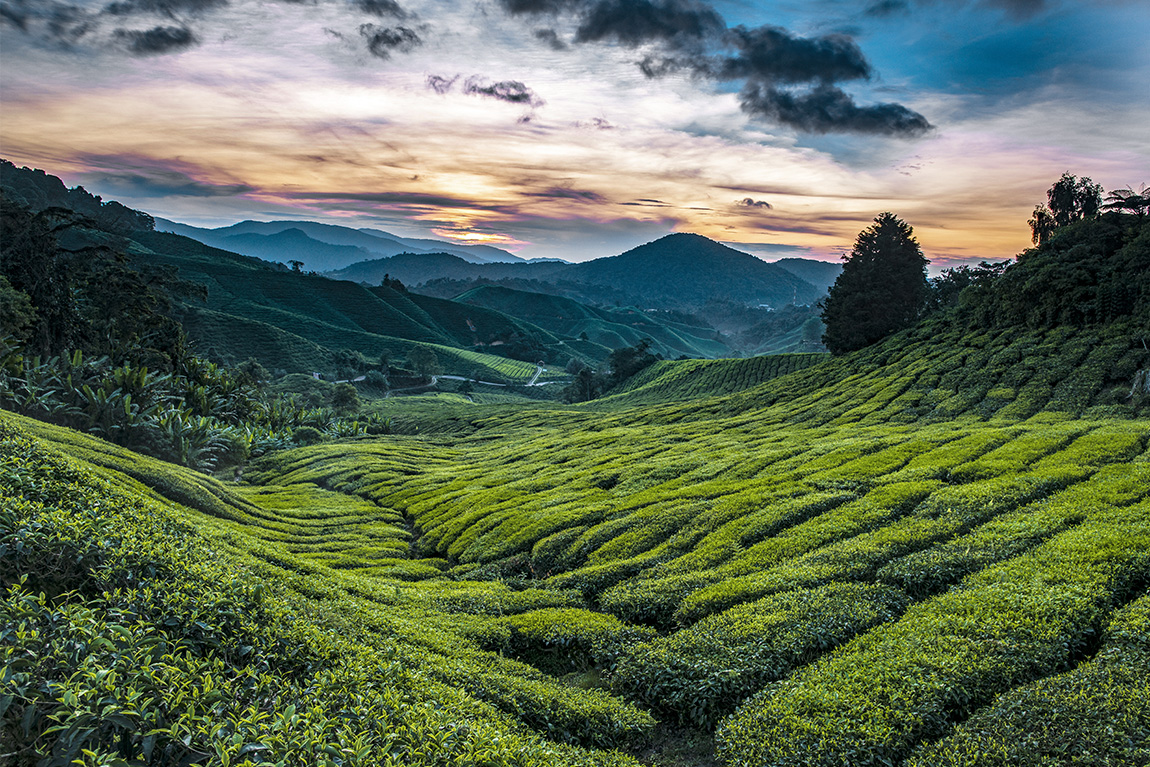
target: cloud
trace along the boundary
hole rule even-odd
[[[845,35],[835,34],[814,38],[798,38],[780,27],[766,26],[751,30],[740,26],[729,31],[730,40],[739,50],[739,55],[722,61],[715,76],[721,79],[751,79],[769,82],[798,83],[817,81],[828,83],[870,78],[871,68],[860,48],[854,41]]]
[[[757,200],[747,197],[736,202],[736,205],[742,207],[760,209],[770,209],[773,207],[769,202],[761,200]]]
[[[555,29],[545,28],[534,30],[533,34],[535,38],[548,45],[552,50],[559,51],[564,51],[570,48],[564,41],[560,39]]]
[[[486,84],[484,78],[473,76],[466,80],[463,87],[463,92],[470,95],[476,95],[514,104],[523,104],[533,107],[538,107],[544,104],[544,100],[522,82],[510,80]]]
[[[846,132],[905,137],[922,136],[934,127],[921,115],[898,104],[889,103],[866,106],[858,106],[850,95],[835,86],[822,84],[805,93],[785,91],[764,83],[749,83],[739,95],[742,108],[750,114],[759,115],[797,129],[814,133]]]
[[[28,29],[28,14],[6,5],[0,5],[0,21],[11,25],[23,32],[27,33]]]
[[[195,177],[206,174],[203,169],[188,163],[158,161],[143,157],[123,155],[86,155],[83,160],[93,169],[80,175],[79,179],[84,183],[115,194],[131,198],[186,197],[231,197],[254,191],[254,187],[238,183],[214,183],[200,180]]]
[[[177,13],[199,13],[216,9],[228,5],[228,0],[122,0],[108,4],[101,12],[113,16],[121,16],[139,13],[155,13],[170,16]]]
[[[354,6],[359,10],[380,17],[390,16],[400,19],[405,19],[408,15],[395,0],[356,0]]]
[[[575,26],[574,43],[613,43],[631,48],[642,46],[648,48],[637,64],[647,78],[660,78],[686,69],[698,76],[719,81],[743,81],[740,105],[745,113],[799,130],[816,133],[845,132],[906,137],[921,135],[932,127],[926,117],[898,104],[859,105],[835,83],[872,79],[873,69],[855,40],[844,32],[806,38],[774,25],[728,28],[721,15],[704,0],[498,0],[510,15],[573,14]],[[872,0],[871,10],[877,14],[895,12],[909,0]],[[534,32],[540,40],[561,42],[553,28]],[[807,86],[805,93],[782,90],[779,85]],[[1043,0],[980,0],[984,2],[1028,3]]]
[[[576,0],[499,0],[500,4],[508,14],[517,15],[557,14],[581,4]]]
[[[196,43],[197,39],[190,30],[184,27],[166,26],[157,26],[147,30],[135,30],[117,29],[114,33],[114,37],[123,43],[133,55],[144,56],[172,52],[190,47]]]
[[[899,15],[904,15],[909,13],[909,3],[905,0],[878,0],[867,7],[864,11],[864,15],[874,18],[884,18]]]
[[[522,196],[534,198],[569,200],[580,202],[589,202],[599,204],[608,203],[607,198],[596,192],[589,190],[581,190],[562,187],[554,187],[536,192],[524,192]]]
[[[426,80],[427,87],[438,94],[443,95],[449,92],[459,78],[458,75],[449,79],[439,75],[429,75]]]
[[[695,0],[599,0],[587,8],[577,29],[575,38],[577,42],[596,42],[612,40],[624,45],[633,47],[656,40],[677,47],[695,44],[719,34],[727,27],[721,16],[711,7]]]
[[[422,40],[414,30],[402,26],[385,28],[367,22],[359,27],[359,33],[367,42],[368,49],[372,55],[382,59],[390,59],[393,51],[407,53],[422,44]]]

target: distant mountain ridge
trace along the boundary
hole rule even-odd
[[[737,301],[752,306],[814,303],[826,290],[805,280],[785,268],[695,234],[672,234],[615,256],[578,263],[522,263],[476,264],[446,254],[422,257],[402,255],[353,264],[328,274],[332,277],[377,285],[386,274],[410,285],[423,285],[438,280],[477,281],[531,281],[552,285],[556,293],[583,303],[607,305],[623,304],[689,311],[717,298]]]
[[[826,292],[832,287],[843,268],[841,263],[828,262],[811,259],[797,258],[785,258],[773,263],[803,280]]]
[[[377,229],[359,229],[308,221],[286,220],[263,222],[249,220],[228,226],[211,229],[192,226],[157,217],[156,230],[184,235],[211,246],[284,263],[294,260],[302,261],[308,271],[329,271],[341,269],[357,262],[389,257],[404,253],[449,253],[471,263],[521,263],[525,260],[506,251],[487,245],[464,245],[438,240],[405,238]],[[293,230],[297,233],[286,238],[282,234]]]

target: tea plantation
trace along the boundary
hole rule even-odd
[[[443,404],[454,416],[428,420],[420,435],[363,438],[270,453],[247,468],[243,483],[224,482],[58,427],[0,412],[0,575],[3,579],[0,761],[48,765],[638,765],[1150,765],[1150,424],[1145,397],[1132,384],[1150,364],[1146,327],[1132,321],[1085,327],[967,329],[938,318],[849,356],[660,362],[612,396],[580,406]]]

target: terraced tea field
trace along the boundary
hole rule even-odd
[[[6,497],[25,497],[4,512],[65,542],[72,523],[36,506],[53,446],[70,454],[79,487],[109,482],[144,505],[113,517],[134,531],[160,516],[185,530],[179,550],[152,545],[166,582],[196,583],[193,551],[266,595],[272,639],[247,642],[274,676],[290,635],[305,659],[274,679],[302,725],[279,730],[242,707],[273,699],[250,696],[213,715],[241,722],[200,744],[237,762],[262,743],[302,765],[319,752],[333,764],[694,764],[713,760],[726,765],[1121,765],[1150,763],[1150,421],[1139,403],[1116,389],[1150,361],[1131,326],[1097,331],[1005,331],[969,337],[929,324],[868,351],[842,358],[662,363],[616,397],[582,406],[457,405],[467,429],[324,444],[272,454],[247,470],[244,484],[223,483],[70,433],[4,414]],[[205,612],[187,589],[164,602],[181,628]],[[140,569],[107,532],[107,572]],[[8,598],[9,615],[50,613],[18,588]],[[676,757],[670,744],[692,737],[714,756]],[[385,727],[358,719],[360,710],[387,711]],[[118,593],[103,587],[85,593],[118,605]],[[219,671],[220,684],[231,691],[243,674]],[[323,753],[337,736],[363,745]],[[80,715],[67,702],[54,710],[57,720]],[[60,649],[61,668],[85,667]],[[39,440],[30,447],[9,426]],[[705,397],[695,380],[712,381]]]

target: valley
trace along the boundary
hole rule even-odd
[[[309,274],[157,230],[85,222],[72,227],[81,243],[115,243],[134,268],[167,267],[186,282],[168,311],[195,353],[80,308],[77,317],[127,341],[65,355],[34,354],[36,316],[0,349],[0,576],[3,580],[0,763],[56,765],[489,765],[809,767],[1150,764],[1150,250],[1145,217],[1117,212],[1072,223],[991,276],[979,272],[957,294],[876,342],[832,356],[795,338],[787,353],[733,358],[723,334],[694,322],[685,305],[617,306],[492,283],[474,285],[453,299],[419,294],[398,270],[367,285]],[[682,271],[705,253],[742,267],[750,263],[706,238],[672,234]],[[585,402],[558,394],[594,370],[606,388]],[[172,448],[193,425],[206,435],[197,460]],[[658,295],[706,283],[670,269]],[[577,265],[619,286],[624,263]],[[774,286],[793,298],[802,286],[793,275]],[[439,394],[407,393],[437,379]],[[571,279],[566,292],[601,283]]]

